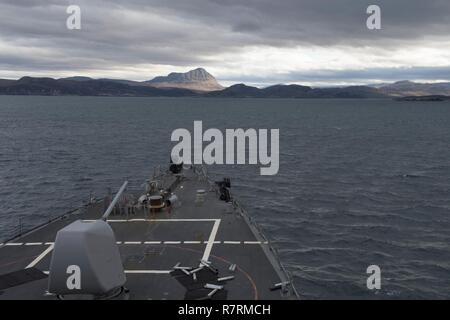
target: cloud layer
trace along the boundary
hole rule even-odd
[[[281,82],[301,82],[311,84],[376,82],[403,79],[450,80],[450,0],[380,0],[376,1],[332,0],[245,0],[185,0],[181,1],[151,0],[108,1],[4,0],[0,5],[0,77],[15,78],[25,75],[65,76],[79,74],[101,77],[127,78],[141,80],[172,71],[185,71],[190,68],[204,66],[225,83],[244,82],[262,85]],[[382,30],[372,32],[366,28],[366,8],[371,4],[378,4],[382,10]],[[82,30],[67,30],[66,25],[66,7],[71,4],[78,4],[82,11]]]

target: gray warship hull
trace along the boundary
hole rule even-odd
[[[108,217],[107,221],[114,232],[116,243],[119,250],[126,278],[125,288],[98,298],[152,300],[192,300],[215,299],[248,300],[297,299],[298,295],[289,276],[266,237],[235,200],[221,201],[218,185],[209,180],[202,167],[192,167],[177,174],[168,172],[155,173],[153,178],[157,179],[162,187],[176,195],[179,203],[168,208],[152,211],[145,208],[116,207]],[[48,291],[50,267],[57,232],[77,220],[88,222],[100,219],[105,211],[105,199],[87,204],[84,208],[62,216],[6,242],[0,244],[0,299],[53,299],[86,298],[86,296],[59,296]],[[199,200],[197,190],[206,190]],[[141,195],[136,192],[131,196],[136,199]]]

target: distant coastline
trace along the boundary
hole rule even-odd
[[[436,95],[430,95],[426,96],[410,96],[397,98],[394,100],[399,101],[426,101],[437,102],[450,101],[450,96]]]
[[[112,79],[96,79],[80,76],[59,79],[47,78],[23,77],[17,80],[0,79],[0,95],[30,95],[53,96],[100,96],[123,97],[198,97],[245,98],[307,98],[311,99],[324,98],[366,99],[371,98],[392,98],[402,101],[446,101],[450,95],[450,83],[445,82],[439,83],[417,83],[409,81],[401,81],[390,84],[384,84],[380,86],[363,85],[342,87],[318,88],[294,84],[280,84],[263,88],[259,88],[242,84],[237,84],[223,88],[214,77],[201,67],[185,73],[172,73],[166,76],[159,76],[147,81],[137,81]]]

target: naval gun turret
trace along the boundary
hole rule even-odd
[[[99,220],[91,221],[78,220],[59,230],[56,236],[49,274],[49,292],[58,296],[69,295],[90,295],[96,297],[103,297],[122,288],[126,281],[123,265],[113,230],[106,220],[129,182],[125,182],[120,189],[106,211]]]

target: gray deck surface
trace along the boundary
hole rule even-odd
[[[215,298],[244,300],[263,299],[292,299],[296,297],[291,291],[288,295],[280,290],[272,291],[268,290],[275,284],[286,280],[285,275],[280,268],[266,241],[247,221],[247,217],[236,210],[230,213],[227,209],[228,204],[219,200],[217,194],[206,181],[190,170],[185,170],[183,174],[184,178],[174,191],[180,201],[180,205],[169,213],[165,210],[151,215],[142,210],[133,215],[110,215],[109,221],[115,233],[126,274],[129,293],[119,298],[126,299],[185,299],[187,289],[170,273],[177,262],[184,266],[197,267],[201,259],[206,256],[219,271],[219,277],[234,275],[235,279],[225,282],[226,291]],[[33,266],[43,271],[48,271],[51,257],[51,246],[58,230],[78,219],[91,220],[100,218],[104,210],[102,203],[88,207],[87,212],[68,216],[0,246],[0,275]],[[0,291],[0,299],[56,299],[56,296],[46,295],[48,279],[42,279]],[[195,203],[196,189],[204,189],[208,191],[202,205]],[[175,179],[171,174],[164,177],[164,186],[168,187]],[[230,264],[237,264],[236,272],[228,271]]]

